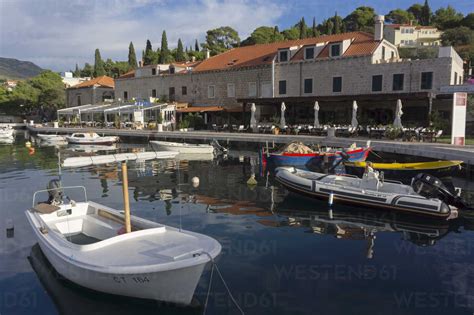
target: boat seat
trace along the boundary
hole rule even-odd
[[[373,190],[378,191],[382,186],[383,185],[380,181],[378,177],[378,173],[374,172],[370,172],[365,174],[364,174],[360,182],[360,188],[363,189]]]
[[[36,205],[31,209],[42,214],[49,214],[54,212],[60,209],[60,207],[46,203],[40,203]]]

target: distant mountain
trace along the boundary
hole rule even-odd
[[[23,61],[11,58],[0,57],[0,79],[23,79],[35,76],[41,73],[44,70],[32,62],[27,61]]]

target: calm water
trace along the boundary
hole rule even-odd
[[[217,264],[236,299],[247,314],[474,314],[474,214],[469,214],[455,221],[421,221],[380,212],[371,212],[335,205],[333,219],[329,220],[327,204],[289,195],[269,176],[260,176],[256,158],[250,151],[232,151],[227,159],[208,161],[171,160],[129,164],[131,207],[133,214],[154,221],[206,234],[216,238],[224,247]],[[204,274],[197,289],[193,308],[186,308],[101,294],[78,287],[60,278],[41,254],[23,212],[31,205],[32,192],[45,188],[49,180],[57,177],[56,147],[36,147],[34,154],[30,155],[21,135],[14,145],[0,145],[0,293],[0,314],[133,314],[143,313],[166,314],[202,314],[209,280],[209,271]],[[122,208],[121,173],[116,165],[63,170],[63,185],[85,185],[90,199],[115,208]],[[207,314],[238,314],[220,280],[214,278]],[[474,193],[474,183],[455,178],[455,184],[464,188],[467,197]],[[89,154],[94,150],[75,151],[65,147],[60,149],[62,156]],[[257,187],[248,187],[246,182],[252,172],[256,172]],[[201,179],[199,187],[192,187],[191,180],[195,175]],[[6,228],[14,224],[14,237],[7,237]],[[123,150],[134,150],[147,145],[125,145]]]

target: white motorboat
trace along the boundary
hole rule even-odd
[[[451,208],[446,202],[437,198],[426,198],[418,193],[424,187],[418,183],[412,186],[404,185],[400,182],[385,180],[379,176],[378,172],[371,170],[365,173],[362,179],[349,175],[330,175],[302,170],[291,167],[280,167],[276,169],[276,179],[286,188],[290,191],[305,195],[313,198],[322,199],[326,199],[333,198],[335,202],[339,201],[345,203],[380,209],[394,210],[441,217],[449,217],[453,211],[453,216],[456,214],[455,207]],[[416,192],[413,187],[417,188]]]
[[[156,300],[189,305],[206,264],[220,253],[221,245],[214,239],[204,235],[167,226],[132,216],[130,221],[132,232],[122,234],[124,227],[124,216],[121,212],[91,201],[76,202],[72,201],[68,204],[57,203],[53,192],[64,191],[67,187],[48,190],[52,202],[36,204],[34,196],[32,208],[26,211],[26,215],[32,227],[43,252],[57,272],[67,279],[81,286],[98,291],[118,295]]]
[[[2,139],[9,138],[13,138],[14,130],[14,129],[10,127],[6,127],[4,128],[0,128],[0,138]]]
[[[196,144],[182,143],[162,141],[149,141],[154,150],[161,151],[163,150],[168,151],[176,151],[180,153],[193,154],[214,154],[214,146],[207,144]]]
[[[119,137],[115,136],[101,136],[96,133],[92,132],[86,132],[82,133],[74,133],[70,136],[66,136],[66,140],[67,140],[69,144],[98,144],[109,145],[115,143],[119,141]]]
[[[50,142],[65,142],[66,140],[66,136],[53,134],[38,134],[36,135],[41,141]]]

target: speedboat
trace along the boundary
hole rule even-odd
[[[176,142],[158,141],[150,141],[152,148],[157,151],[176,151],[180,153],[193,154],[214,154],[214,146],[207,144],[198,144],[180,143]]]
[[[61,135],[51,134],[39,134],[35,135],[42,141],[49,142],[64,142],[66,141],[66,137]]]
[[[442,177],[451,176],[459,170],[463,161],[452,160],[448,161],[435,161],[427,162],[405,163],[371,163],[372,168],[380,172],[384,172],[385,177],[397,179],[402,178],[411,178],[415,176],[419,173],[426,173],[440,178]],[[345,169],[348,174],[355,175],[359,177],[363,175],[367,163],[362,161],[358,162],[344,162]]]
[[[370,169],[360,178],[351,175],[339,174],[333,175],[307,171],[289,167],[281,167],[276,169],[276,179],[289,191],[304,195],[312,198],[329,200],[330,205],[332,201],[379,209],[393,210],[416,214],[448,218],[456,216],[458,208],[465,205],[455,196],[450,196],[448,191],[439,180],[429,175],[421,174],[414,178],[412,186],[406,185],[396,181],[386,180],[377,172]],[[446,198],[441,200],[439,196],[446,193]],[[433,189],[437,193],[432,193]]]
[[[84,133],[74,133],[70,136],[66,136],[66,139],[69,144],[94,144],[99,145],[97,144],[106,145],[110,145],[119,141],[119,137],[115,136],[100,136],[96,133],[92,132],[86,132]]]
[[[269,152],[262,151],[262,160],[265,165],[267,163],[273,167],[286,166],[308,166],[317,165],[324,162],[326,160],[329,165],[333,165],[339,161],[345,156],[348,161],[365,161],[371,150],[370,145],[365,148],[352,146],[346,149],[338,149],[328,148],[325,150],[320,149],[314,150],[300,143],[290,143],[281,150],[277,152]]]
[[[90,289],[111,294],[176,303],[186,305],[190,304],[200,278],[206,265],[221,252],[221,245],[214,239],[205,235],[179,229],[132,216],[130,220],[132,233],[124,233],[124,224],[125,216],[122,212],[94,202],[85,200],[80,202],[71,201],[67,204],[62,203],[62,192],[72,187],[61,187],[56,184],[56,189],[48,188],[49,198],[47,203],[35,203],[38,192],[34,194],[32,207],[25,212],[43,253],[58,273],[70,281]]]

